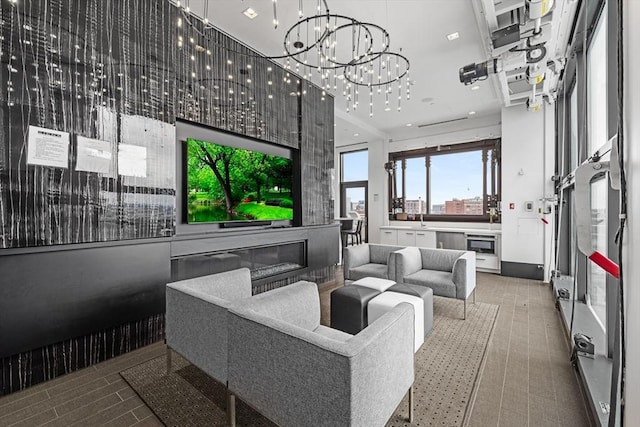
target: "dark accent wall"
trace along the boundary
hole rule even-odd
[[[331,171],[334,167],[334,125],[334,102],[327,102],[328,98],[324,92],[303,81],[303,90],[306,94],[301,101],[301,147],[302,179],[303,187],[302,222],[306,225],[326,224],[333,220],[334,205],[331,196]]]
[[[176,225],[176,119],[189,120],[295,149],[300,161],[301,214],[298,226],[328,225],[333,221],[329,169],[333,167],[333,99],[317,87],[306,83],[217,30],[202,27],[166,0],[59,1],[36,0],[1,3],[0,15],[0,263],[0,358],[2,373],[0,396],[161,339],[164,329],[164,285],[170,279],[171,251]],[[68,168],[27,165],[28,126],[32,125],[71,133]],[[77,136],[107,141],[112,161],[108,173],[80,171],[77,162]],[[146,148],[146,174],[137,177],[118,174],[118,154],[123,144]],[[310,266],[304,277],[332,278],[334,259],[329,255],[325,264]],[[286,283],[290,278],[263,286],[264,290]],[[201,238],[196,234],[180,240]],[[77,359],[68,359],[72,349]]]
[[[180,54],[173,44],[176,10],[166,1],[121,1],[103,2],[96,0],[73,2],[34,0],[13,4],[3,0],[1,9],[2,79],[0,86],[0,234],[0,248],[30,247],[168,236],[173,228],[175,192],[173,180],[174,103],[171,94],[177,90],[173,66]],[[71,147],[67,169],[27,165],[27,138],[30,125],[63,131],[71,133]],[[100,139],[108,142],[112,161],[109,173],[82,172],[76,169],[76,136]],[[147,150],[146,177],[123,176],[117,173],[118,150],[121,143],[142,146]]]

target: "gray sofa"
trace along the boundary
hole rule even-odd
[[[366,243],[360,245],[344,247],[344,260],[343,264],[344,270],[344,276],[346,280],[358,280],[367,277],[374,277],[394,280],[395,275],[395,269],[394,252],[404,248],[404,246],[398,246]]]
[[[320,325],[320,306],[317,286],[309,282],[300,282],[258,295],[234,305],[229,309],[229,360],[228,389],[274,422],[283,426],[384,426],[409,389],[411,406],[413,398],[411,390],[414,377],[413,342],[414,326],[412,305],[401,303],[355,336]]]
[[[407,247],[395,252],[395,282],[426,286],[432,289],[434,295],[459,299],[464,301],[464,317],[466,320],[466,301],[473,292],[475,303],[476,269],[476,252],[454,250]]]
[[[171,349],[175,351],[216,380],[226,385],[228,375],[228,308],[232,302],[251,297],[252,293],[250,270],[245,268],[166,284],[166,332],[167,354],[167,374],[171,368]],[[229,394],[229,416],[233,418],[234,404],[234,397]]]

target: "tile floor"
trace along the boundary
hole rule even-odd
[[[568,360],[568,348],[549,286],[539,282],[481,273],[478,277],[477,297],[478,301],[501,305],[481,378],[475,403],[471,411],[468,426],[519,426],[589,426],[584,401],[579,389],[575,373]],[[158,426],[162,425],[118,374],[122,370],[163,354],[165,350],[163,343],[157,343],[125,355],[7,396],[0,398],[0,426],[66,426],[70,425],[89,426],[101,425],[120,426]],[[323,323],[327,323],[329,312],[328,303],[331,290],[343,284],[339,281],[320,285],[323,314]]]

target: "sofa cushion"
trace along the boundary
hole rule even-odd
[[[412,274],[422,269],[421,253],[419,248],[415,247],[408,247],[396,252],[395,256],[396,264],[396,281],[401,282],[405,282],[404,277]]]
[[[422,263],[422,268],[425,269],[435,270],[452,272],[455,261],[466,252],[462,251],[442,249],[432,249],[420,248]]]
[[[389,257],[391,253],[398,250],[404,248],[401,246],[386,245],[374,244],[369,244],[370,258],[370,263],[387,264],[389,261]]]
[[[293,284],[256,295],[249,299],[242,301],[244,307],[264,316],[280,320],[310,331],[314,331],[320,325],[320,310],[319,295],[316,283],[304,281],[300,281]]]
[[[434,270],[420,270],[420,271],[404,277],[404,282],[408,284],[413,284],[431,287],[434,295],[456,298],[456,288],[452,280],[452,273]]]
[[[353,280],[358,280],[367,277],[375,277],[380,278],[387,279],[387,273],[388,269],[386,264],[380,264],[370,263],[358,267],[352,268],[350,271],[349,277]]]
[[[347,333],[339,330],[330,328],[322,325],[319,325],[314,332],[325,337],[341,342],[345,342],[354,336]]]

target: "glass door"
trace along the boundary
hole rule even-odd
[[[368,229],[367,225],[368,209],[368,185],[367,181],[357,181],[353,182],[345,182],[341,183],[341,217],[346,218],[354,218],[354,228],[357,226],[358,220],[362,221],[360,235],[363,243],[368,241]]]

